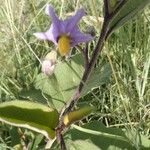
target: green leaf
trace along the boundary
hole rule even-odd
[[[40,135],[35,135],[34,139],[32,141],[28,146],[28,149],[30,149],[34,150],[39,149],[40,145],[41,146],[43,145],[39,143],[41,143],[43,139],[43,135],[39,134]]]
[[[55,107],[56,109],[60,110],[66,103],[71,97],[75,91],[75,90],[79,84],[80,81],[84,70],[83,65],[84,63],[81,54],[78,54],[71,58],[71,60],[67,62],[58,63],[56,67],[55,71],[53,75],[49,77],[44,75],[45,74],[39,74],[36,79],[35,83],[35,87],[38,89],[41,89],[43,93],[45,93],[51,96],[51,102],[49,98],[49,100]],[[111,74],[111,70],[109,65],[107,64],[103,66],[101,66],[99,67],[94,70],[89,78],[87,84],[86,82],[85,88],[82,94],[82,96],[83,96],[92,89],[97,87],[108,82]]]
[[[108,83],[109,80],[111,75],[111,68],[109,64],[105,64],[104,66],[100,66],[98,67],[94,70],[93,71],[90,76],[87,82],[86,83],[84,88],[81,94],[83,96],[93,89],[98,87],[104,84]]]
[[[35,86],[37,89],[41,89],[43,93],[45,93],[51,96],[51,101],[53,105],[54,105],[56,109],[60,110],[70,98],[77,87],[79,83],[83,73],[83,59],[81,55],[75,55],[75,56],[71,58],[71,60],[66,62],[62,62],[58,63],[55,69],[54,74],[49,77],[44,75],[42,73],[38,75],[35,82]]]
[[[125,133],[129,140],[132,141],[133,141],[134,144],[139,146],[140,148],[140,149],[144,150],[148,149],[149,150],[150,148],[150,139],[147,137],[141,134],[139,133],[141,132],[135,131],[137,132],[133,131],[126,131]]]
[[[118,128],[106,128],[102,123],[98,121],[95,121],[84,125],[81,127],[74,125],[72,125],[73,129],[72,129],[66,133],[65,140],[67,147],[70,150],[78,150],[82,149],[91,150],[91,149],[96,150],[125,150],[129,149],[132,150],[136,150],[136,149],[133,144],[127,136],[126,131],[124,131]],[[143,145],[139,143],[138,143],[140,148],[142,149],[146,148],[150,148],[150,139],[149,141],[147,137],[147,144],[149,145]],[[134,136],[133,139],[135,139]]]
[[[119,0],[107,0],[108,6],[108,13],[110,14],[118,7],[121,2],[122,4],[122,0],[118,1]]]
[[[24,90],[23,88],[23,90],[19,92],[19,97],[22,99],[28,100],[26,99],[33,101],[44,104],[47,104],[48,103],[48,99],[50,99],[50,96],[46,94],[44,94],[40,91],[42,90],[38,90],[33,87],[29,88],[28,90]]]
[[[54,130],[57,125],[59,118],[58,112],[54,109],[48,107],[44,105],[27,101],[23,101],[15,100],[16,101],[12,101],[1,103],[0,106],[0,121],[2,121],[8,124],[13,125],[19,127],[23,127],[35,131],[44,135],[48,138],[54,138],[55,136],[55,132]]]
[[[149,4],[150,0],[123,0],[126,1],[120,9],[112,18],[109,24],[109,33],[122,26],[122,25],[128,21],[139,12],[147,5]]]
[[[11,145],[12,147],[20,143],[21,142],[19,132],[18,134],[18,129],[16,127],[12,127],[9,132],[11,137]]]

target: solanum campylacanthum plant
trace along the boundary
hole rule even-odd
[[[79,120],[81,114],[75,111],[74,113],[70,113],[73,109],[75,104],[78,100],[84,87],[85,83],[88,79],[89,76],[93,69],[100,52],[101,52],[105,43],[105,42],[109,36],[113,31],[121,26],[126,22],[132,18],[136,13],[149,3],[149,1],[147,0],[142,1],[138,0],[103,0],[104,4],[104,20],[99,37],[99,38],[95,47],[96,48],[93,48],[91,57],[88,56],[88,50],[86,46],[83,50],[84,60],[86,65],[85,66],[85,70],[83,74],[82,78],[75,92],[71,98],[68,106],[61,113],[59,122],[55,130],[57,139],[60,144],[62,150],[66,149],[65,143],[63,139],[62,133],[65,127],[73,121],[74,121],[78,118],[77,120]],[[92,40],[93,39],[90,35],[84,34],[80,32],[78,27],[77,24],[83,15],[85,14],[83,9],[78,10],[75,15],[69,18],[70,19],[62,20],[58,19],[53,9],[50,5],[47,5],[45,12],[51,17],[52,21],[51,27],[48,31],[35,33],[34,35],[40,39],[45,40],[49,40],[53,42],[58,48],[58,50],[61,56],[65,56],[69,54],[70,48],[82,42],[88,42]],[[79,116],[74,118],[75,114],[79,115]],[[81,112],[84,114],[84,108]],[[69,118],[70,118],[71,122],[68,122]],[[90,112],[90,109],[87,110]],[[134,7],[130,6],[134,5]],[[140,5],[141,7],[138,6]],[[131,7],[130,9],[128,8]]]
[[[65,128],[74,122],[79,120],[86,115],[87,115],[94,109],[89,106],[74,111],[74,106],[80,97],[84,87],[94,67],[99,54],[102,50],[106,40],[113,31],[121,26],[135,15],[139,11],[150,2],[149,0],[103,0],[104,4],[104,20],[95,48],[91,48],[92,55],[88,56],[89,52],[87,46],[83,49],[82,48],[83,53],[82,53],[86,65],[80,82],[75,92],[70,99],[67,106],[58,113],[58,110],[45,106],[45,105],[32,102],[22,101],[21,103],[19,100],[15,101],[8,102],[0,104],[0,121],[19,127],[23,127],[38,132],[42,134],[46,137],[50,139],[54,139],[56,137],[61,146],[61,150],[66,150],[65,142],[64,142],[62,134]],[[33,34],[37,37],[42,40],[48,40],[53,42],[56,46],[61,56],[67,56],[69,53],[71,48],[80,43],[85,43],[94,39],[90,35],[81,33],[78,27],[78,22],[85,14],[83,9],[78,10],[75,15],[69,18],[64,20],[60,20],[56,15],[51,5],[47,5],[45,10],[46,14],[50,16],[52,23],[49,29],[45,32],[38,32]],[[50,75],[53,73],[57,59],[56,51],[52,51],[44,58],[42,65],[42,70],[46,75]]]
[[[80,20],[85,14],[84,10],[83,9],[79,9],[75,14],[75,15],[70,17],[70,18],[64,20],[60,20],[55,13],[53,8],[51,5],[47,5],[45,9],[45,13],[49,16],[50,16],[52,23],[49,29],[45,32],[38,32],[33,34],[38,38],[42,40],[48,40],[53,42],[58,48],[58,50],[61,56],[65,56],[69,54],[70,48],[83,42],[84,43],[92,40],[93,39],[91,35],[81,33],[78,27],[78,23]]]

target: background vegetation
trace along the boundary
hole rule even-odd
[[[149,69],[150,65],[150,12],[148,6],[143,12],[138,14],[134,19],[112,34],[106,44],[102,53],[97,62],[97,66],[107,63],[109,63],[112,71],[110,80],[101,86],[95,88],[79,101],[79,105],[87,103],[95,106],[98,110],[95,114],[79,122],[79,126],[92,120],[98,120],[104,123],[107,127],[111,127],[131,129],[136,132],[140,132],[150,138],[150,75]],[[43,94],[38,95],[38,91],[34,89],[34,82],[36,77],[41,71],[41,67],[38,59],[42,59],[50,50],[55,49],[54,45],[51,43],[38,41],[33,35],[34,32],[47,30],[50,24],[49,17],[44,14],[44,7],[46,3],[52,4],[61,18],[65,18],[82,6],[86,10],[87,14],[80,23],[80,28],[85,32],[94,33],[95,37],[94,41],[90,45],[91,49],[94,46],[100,31],[101,24],[103,20],[102,15],[102,0],[91,0],[87,1],[81,0],[48,0],[50,1],[42,0],[37,1],[33,0],[1,0],[0,3],[0,80],[0,102],[18,99],[23,99],[36,100],[43,103],[47,102],[47,99],[42,97],[38,98]],[[42,135],[31,132],[27,130],[19,129],[0,123],[0,149],[12,148],[15,144],[22,143],[28,146],[29,149],[41,149],[45,144],[45,140]],[[20,91],[32,89],[32,92],[24,93]]]

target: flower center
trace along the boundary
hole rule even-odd
[[[64,56],[68,54],[70,49],[70,40],[68,36],[66,35],[61,35],[58,39],[58,49],[61,56]]]

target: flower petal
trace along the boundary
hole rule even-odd
[[[54,25],[58,27],[60,22],[59,18],[57,17],[53,8],[51,5],[47,5],[45,9],[45,13],[51,17],[52,21],[52,23],[56,24]]]
[[[57,39],[59,35],[59,33],[57,28],[52,22],[50,29],[45,32],[39,32],[32,34],[35,35],[38,39],[43,40],[47,40],[52,41],[56,46],[57,44]]]
[[[47,31],[45,33],[48,38],[48,40],[52,41],[56,46],[57,44],[57,39],[59,35],[59,33],[58,29],[55,25],[55,24],[52,23],[50,29]]]
[[[85,43],[92,40],[93,38],[92,39],[91,35],[87,34],[82,34],[82,33],[76,37],[72,42],[71,40],[71,47],[75,47],[73,46],[80,44],[78,43],[83,43],[84,42]]]
[[[39,39],[44,40],[48,40],[48,38],[46,34],[44,33],[46,32],[36,32],[38,33],[33,33],[33,35],[37,37]]]
[[[60,22],[60,26],[59,30],[60,34],[66,34],[70,33],[68,30],[68,21],[66,20],[61,20]]]
[[[66,20],[67,24],[67,28],[66,26],[67,31],[65,32],[69,33],[72,32],[72,31],[79,21],[85,14],[84,9],[79,9],[74,16],[73,16]]]
[[[89,34],[84,34],[79,31],[77,27],[76,26],[76,30],[75,28],[71,35],[71,47],[75,47],[73,46],[80,44],[78,43],[87,42],[93,40],[93,37]]]
[[[52,6],[51,5],[47,5],[45,9],[45,13],[51,17],[52,21],[51,27],[50,28],[46,33],[46,34],[49,38],[49,40],[51,40],[56,46],[57,44],[57,39],[58,37],[61,33],[61,20],[59,20],[59,19],[55,13],[55,12]]]

